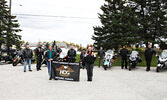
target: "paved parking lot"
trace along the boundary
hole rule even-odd
[[[113,67],[111,70],[105,71],[101,68],[99,68],[95,67],[94,71],[94,75],[93,82],[87,82],[86,74],[86,70],[81,69],[81,71],[80,82],[76,82],[60,81],[61,80],[56,81],[54,80],[50,81],[48,80],[49,78],[47,74],[47,69],[46,67],[42,67],[42,71],[37,72],[35,69],[35,65],[32,65],[33,72],[28,72],[24,73],[23,70],[23,66],[19,65],[15,67],[12,67],[14,66],[7,64],[9,65],[0,65],[0,100],[167,100],[167,71],[162,72],[160,73],[156,73],[154,68],[151,69],[151,72],[147,72],[144,70],[146,69],[141,67],[130,72],[131,71],[125,70],[121,70],[120,67]]]

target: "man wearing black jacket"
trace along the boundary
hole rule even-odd
[[[31,60],[33,56],[33,53],[28,44],[24,50],[23,51],[24,66],[24,72],[26,72],[26,67],[28,63],[29,66],[29,71],[31,72],[32,71],[31,68]]]
[[[85,62],[84,58],[86,53],[86,50],[84,48],[80,55],[80,62],[82,65],[83,70],[85,67]]]
[[[71,63],[74,63],[76,58],[76,49],[75,51],[73,46],[70,47],[72,48],[68,51],[67,55],[69,59],[70,64]]]
[[[37,71],[41,70],[42,59],[44,54],[44,49],[43,51],[42,45],[38,45],[40,46],[36,48],[35,52],[37,59],[37,63],[36,67]]]
[[[99,62],[98,67],[102,66],[101,65],[101,60],[102,62],[105,55],[105,51],[104,53],[103,47],[100,47],[100,50],[98,52],[98,56]]]
[[[152,59],[152,55],[157,53],[156,52],[155,50],[151,48],[151,45],[148,45],[148,47],[145,51],[145,57],[147,65],[146,71],[150,71],[150,68]],[[156,56],[157,56],[157,55],[156,54]]]
[[[123,49],[120,50],[120,54],[122,58],[122,66],[121,64],[122,68],[121,66],[122,70],[124,67],[124,62],[125,64],[125,69],[127,69],[127,59],[129,52],[126,48],[127,47],[123,46]]]

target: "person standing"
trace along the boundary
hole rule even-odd
[[[120,54],[122,58],[122,62],[121,66],[122,70],[124,67],[124,62],[125,64],[125,69],[127,69],[127,59],[129,52],[126,48],[127,47],[123,46],[123,49],[120,50]]]
[[[42,60],[44,53],[44,49],[43,51],[42,45],[38,45],[40,46],[36,48],[35,53],[37,58],[37,62],[36,67],[37,71],[41,70]]]
[[[98,67],[102,66],[101,65],[101,60],[103,63],[103,59],[105,55],[105,53],[102,46],[101,48],[100,46],[100,50],[98,52],[98,58],[99,60]]]
[[[93,73],[94,63],[96,59],[96,54],[95,56],[94,51],[93,53],[91,48],[89,48],[86,55],[85,56],[85,64],[87,71],[87,75],[88,81],[92,82],[90,81],[92,81]]]
[[[70,49],[67,54],[67,55],[69,59],[70,64],[71,63],[74,63],[76,58],[76,49],[75,51],[73,46],[72,45]]]
[[[51,65],[53,60],[56,60],[57,56],[56,52],[54,50],[50,44],[49,47],[45,54],[45,59],[47,62],[46,61],[47,65],[49,77],[49,81],[50,80],[53,78],[51,74]]]
[[[29,71],[32,72],[31,67],[31,60],[33,56],[33,53],[29,46],[30,45],[26,45],[26,47],[23,51],[23,55],[24,65],[24,72],[26,72],[26,67],[28,63],[29,69]]]
[[[84,48],[80,55],[80,62],[82,66],[83,70],[85,67],[85,63],[84,59],[86,52],[86,50]]]
[[[148,47],[145,51],[145,58],[147,66],[146,71],[150,71],[150,68],[152,59],[152,55],[155,54],[157,54],[155,50],[151,48],[151,45],[148,45]],[[158,55],[156,55],[156,56],[157,56]]]

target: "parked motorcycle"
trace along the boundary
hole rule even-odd
[[[115,56],[114,55],[114,51],[113,50],[109,50],[105,52],[105,56],[103,66],[105,71],[106,70],[108,69],[106,68],[111,68],[114,62]]]
[[[160,56],[157,57],[159,57],[158,62],[157,68],[156,71],[159,72],[164,70],[167,69],[167,50],[163,50],[163,51]]]
[[[131,55],[130,53],[129,62],[129,71],[130,71],[135,68],[136,68],[137,64],[142,62],[142,58],[138,56],[140,54],[136,51],[132,51]]]
[[[21,63],[23,66],[24,61],[23,61],[22,57],[21,57],[18,55],[16,55],[13,60],[13,66],[17,66],[17,64]]]

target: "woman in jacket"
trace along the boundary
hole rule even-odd
[[[50,44],[49,48],[45,54],[45,60],[47,61],[46,64],[47,62],[48,73],[50,78],[48,79],[51,80],[53,78],[51,74],[51,64],[53,60],[56,60],[57,56],[56,52],[53,50],[51,45]]]
[[[93,51],[92,53],[92,48],[89,48],[86,55],[85,56],[85,64],[87,71],[87,73],[88,81],[92,81],[93,74],[94,62],[96,59],[96,55],[95,55]]]

